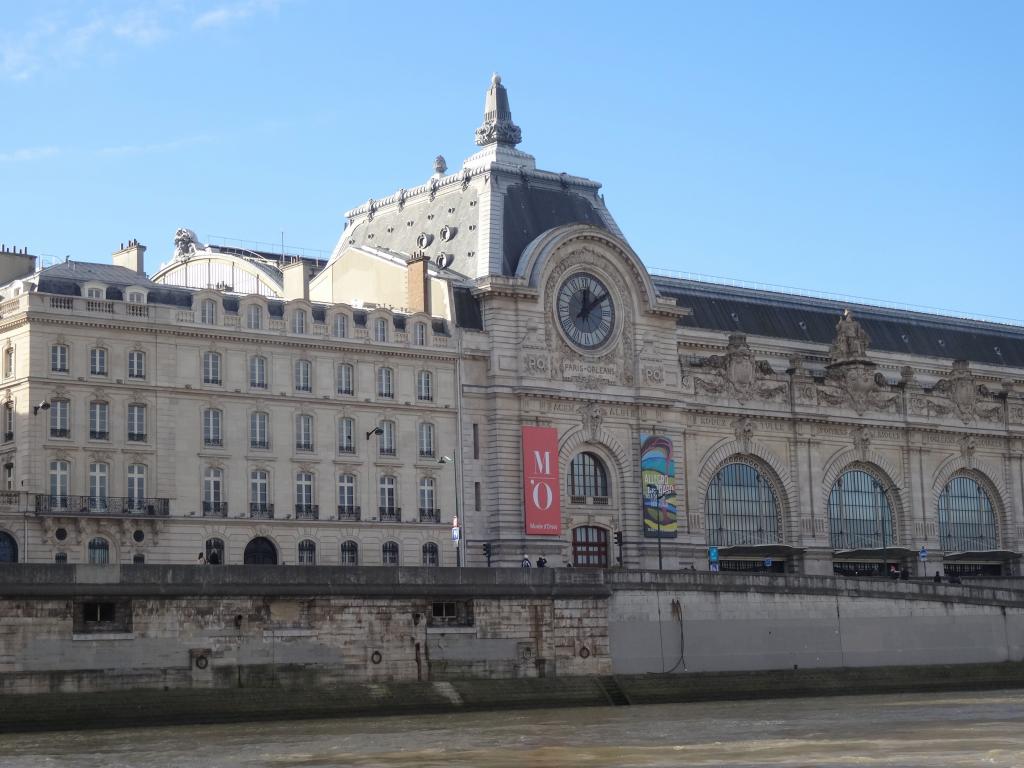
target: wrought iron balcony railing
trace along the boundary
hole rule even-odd
[[[142,432],[127,432],[127,440],[130,442],[145,442],[147,437],[146,433]]]
[[[253,519],[274,519],[274,505],[267,503],[250,503],[249,508],[249,517]]]
[[[295,518],[298,520],[319,520],[319,506],[310,504],[295,504]]]
[[[312,452],[314,448],[312,442],[296,441],[296,451],[305,452]]]
[[[350,443],[343,443],[338,445],[338,454],[355,454],[355,449],[354,444]]]
[[[338,521],[359,521],[361,518],[361,510],[360,506],[354,505],[340,505],[337,507],[338,517]]]
[[[109,440],[109,431],[90,430],[90,439],[95,440]]]
[[[419,510],[419,518],[420,522],[429,523],[441,523],[441,509],[421,508]]]
[[[70,438],[70,429],[66,428],[50,428],[50,437],[59,438]]]
[[[76,495],[57,495],[37,494],[35,498],[35,512],[42,514],[122,515],[169,516],[169,498],[84,496]]]
[[[401,508],[397,507],[379,507],[379,520],[383,522],[401,522]]]
[[[215,517],[226,518],[228,514],[228,503],[224,502],[202,501],[202,513],[204,517]]]

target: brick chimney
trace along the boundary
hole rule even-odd
[[[127,247],[122,243],[120,249],[112,254],[113,265],[129,269],[145,277],[144,256],[147,247],[142,245],[136,240],[133,239],[128,241]]]
[[[430,314],[430,290],[427,266],[429,262],[426,255],[418,253],[408,262],[407,271],[407,284],[408,310],[413,313],[420,312]]]

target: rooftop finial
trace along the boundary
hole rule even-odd
[[[488,91],[485,99],[484,120],[482,125],[476,129],[475,141],[478,146],[485,146],[496,144],[514,146],[520,143],[522,139],[520,128],[513,123],[509,105],[507,91],[501,83],[501,76],[494,72],[491,79],[491,86]]]

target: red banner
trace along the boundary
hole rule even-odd
[[[556,536],[561,534],[561,522],[559,494],[558,433],[556,428],[523,426],[522,431],[524,489],[524,518],[526,535],[543,535]]]

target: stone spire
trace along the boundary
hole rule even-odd
[[[501,77],[495,73],[491,79],[491,86],[488,90],[485,100],[484,119],[483,124],[476,130],[475,141],[477,145],[482,147],[495,144],[513,147],[522,141],[520,128],[513,123],[506,89],[501,83]]]

